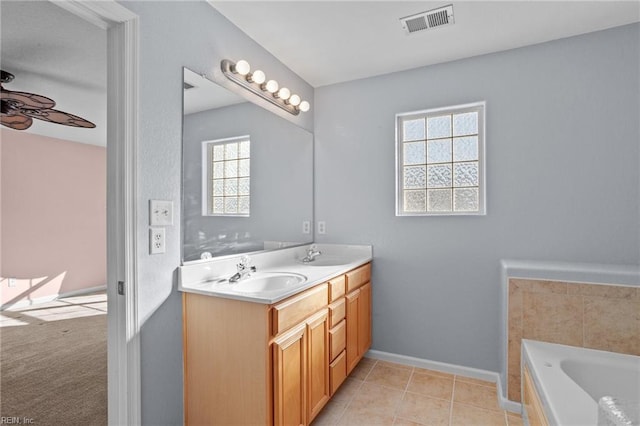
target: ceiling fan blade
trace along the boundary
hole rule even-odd
[[[1,124],[7,127],[12,128],[16,130],[24,130],[28,128],[32,125],[32,119],[29,117],[21,115],[7,115],[3,114],[0,118]]]
[[[30,117],[55,123],[74,127],[91,128],[96,128],[95,124],[81,117],[61,111],[52,109],[34,109],[22,108],[21,113]]]
[[[2,87],[0,93],[0,98],[4,101],[9,102],[16,107],[37,108],[51,108],[55,106],[55,102],[51,99],[41,95],[25,92],[10,91]]]

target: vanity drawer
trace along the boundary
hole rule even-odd
[[[345,350],[346,346],[346,321],[344,320],[334,327],[329,330],[329,337],[330,359],[332,360],[338,356],[341,352]]]
[[[371,273],[371,267],[370,263],[369,263],[351,271],[346,274],[347,292],[350,292],[364,284],[370,281]]]
[[[342,298],[337,301],[330,304],[329,307],[329,327],[332,328],[336,326],[341,321],[345,318],[346,308],[346,302],[345,298]]]
[[[345,275],[340,276],[335,278],[329,281],[329,290],[330,302],[334,302],[345,294]]]
[[[276,335],[284,331],[297,324],[314,313],[327,306],[328,294],[328,284],[324,283],[301,293],[273,306],[272,311],[272,335]]]
[[[336,391],[346,378],[346,351],[342,351],[342,352],[330,365],[330,394],[333,396]]]

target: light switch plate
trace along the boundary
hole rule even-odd
[[[150,226],[173,226],[173,201],[157,200],[150,200]]]

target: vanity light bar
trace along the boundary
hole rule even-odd
[[[309,102],[302,100],[299,95],[292,93],[287,87],[279,87],[278,83],[274,80],[267,80],[264,72],[260,70],[256,70],[252,73],[249,63],[243,59],[235,63],[232,61],[225,59],[221,61],[221,67],[222,71],[227,78],[258,96],[294,115],[299,115],[300,112],[307,112],[310,108]]]

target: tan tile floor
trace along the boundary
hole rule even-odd
[[[328,425],[388,425],[499,426],[522,426],[522,420],[520,415],[504,411],[498,405],[496,385],[493,383],[435,371],[422,369],[368,358],[364,358],[314,421],[313,426]]]

